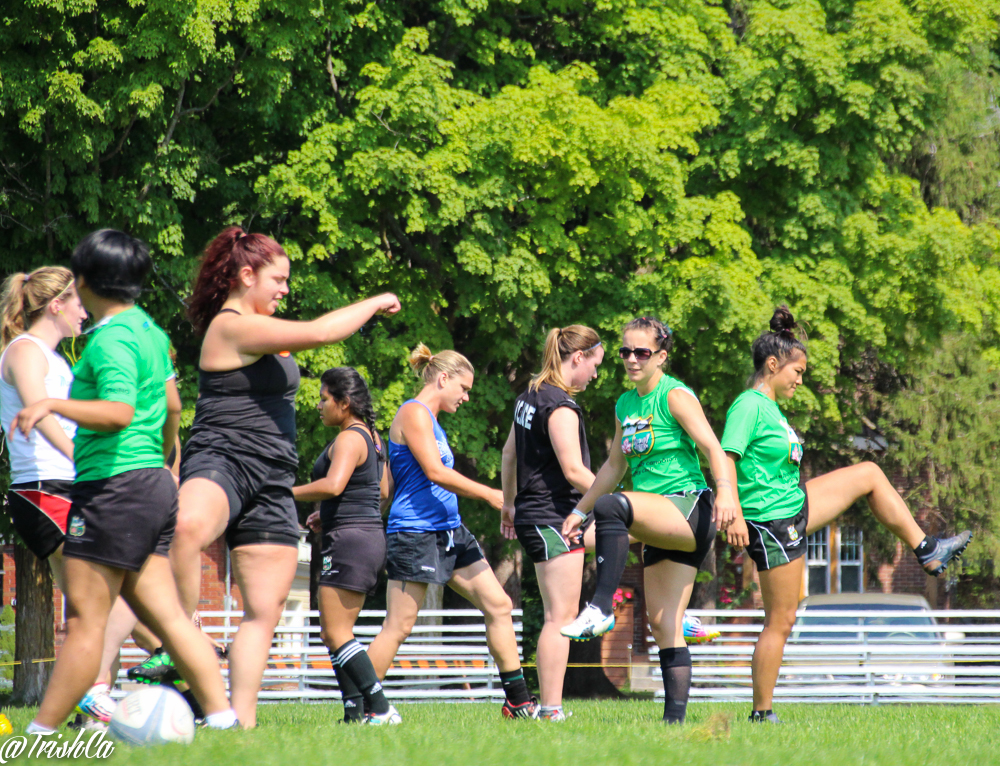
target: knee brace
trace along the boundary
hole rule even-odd
[[[633,508],[627,496],[621,493],[615,493],[602,496],[597,500],[594,506],[595,522],[598,529],[623,529],[627,531],[632,525],[634,517]]]

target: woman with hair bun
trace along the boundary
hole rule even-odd
[[[326,370],[321,377],[319,409],[324,425],[339,428],[340,432],[326,447],[314,464],[311,483],[293,488],[295,499],[302,502],[320,502],[320,509],[308,516],[307,525],[322,536],[322,567],[319,578],[319,606],[321,617],[321,637],[328,649],[342,695],[345,723],[364,722],[363,709],[375,720],[399,715],[387,701],[368,655],[354,637],[353,628],[367,596],[373,593],[386,559],[386,543],[380,508],[384,474],[385,450],[375,425],[375,415],[368,387],[358,371],[348,366]]]
[[[395,295],[385,294],[341,308],[310,321],[288,321],[273,316],[288,290],[290,260],[279,244],[270,237],[231,226],[222,232],[207,246],[189,303],[189,316],[197,332],[204,335],[199,362],[199,396],[190,436],[182,452],[180,502],[177,530],[170,556],[183,604],[191,615],[198,609],[202,551],[224,533],[232,555],[233,572],[242,595],[245,615],[228,652],[232,703],[244,728],[256,726],[256,702],[273,635],[296,572],[299,535],[298,517],[292,493],[298,462],[296,449],[295,396],[301,378],[292,353],[343,341],[377,314],[395,314],[401,307]],[[169,659],[159,653],[143,664],[150,675],[166,665]]]
[[[487,502],[498,511],[503,507],[503,492],[466,478],[454,469],[454,459],[446,434],[436,419],[441,412],[454,413],[467,400],[475,378],[472,365],[463,355],[450,349],[434,354],[421,342],[411,354],[408,362],[425,383],[416,397],[403,403],[390,426],[388,445],[392,501],[387,532],[387,614],[381,630],[367,650],[378,675],[384,679],[399,648],[412,631],[429,584],[446,584],[484,613],[488,648],[497,664],[506,699],[501,713],[508,718],[537,718],[537,702],[530,697],[522,673],[512,617],[512,602],[500,585],[475,538],[463,524],[458,511],[458,495]],[[396,723],[398,719],[371,723]]]
[[[672,345],[672,333],[667,326],[654,317],[638,317],[625,326],[619,355],[635,388],[622,395],[616,403],[616,432],[610,455],[591,486],[563,523],[563,536],[575,539],[590,510],[594,510],[598,564],[595,596],[575,620],[562,630],[562,634],[578,641],[598,636],[615,626],[612,601],[626,564],[630,536],[644,543],[643,560],[648,618],[659,652],[665,695],[663,720],[668,723],[684,723],[692,673],[690,654],[685,642],[683,620],[698,569],[712,546],[717,524],[725,529],[739,513],[739,504],[726,458],[693,390],[662,371]],[[717,489],[716,495],[707,486],[696,449],[706,454]],[[633,492],[615,492],[626,471],[631,469]]]
[[[752,664],[753,684],[753,707],[749,721],[780,723],[772,708],[773,691],[780,669],[784,646],[794,624],[801,587],[807,536],[829,524],[863,497],[880,523],[913,550],[924,571],[936,577],[965,550],[972,536],[970,531],[942,540],[923,533],[902,499],[876,463],[864,462],[834,471],[800,484],[799,466],[803,453],[802,443],[778,407],[777,401],[793,397],[807,366],[807,349],[796,333],[797,324],[787,306],[779,306],[770,321],[770,329],[755,340],[752,347],[754,371],[745,390],[728,410],[722,444],[737,479],[743,514],[725,530],[730,544],[746,547],[758,570],[765,613],[764,627],[756,643]]]
[[[562,537],[562,524],[594,481],[582,410],[573,397],[594,380],[605,353],[598,334],[588,326],[574,325],[550,330],[546,338],[541,372],[532,379],[527,388],[515,401],[512,427],[503,451],[502,478],[504,495],[503,530],[508,539],[513,532],[534,564],[545,615],[536,650],[540,691],[540,720],[561,721],[567,719],[562,709],[562,692],[569,654],[569,639],[560,634],[560,628],[573,620],[578,611],[582,582],[584,541]]]

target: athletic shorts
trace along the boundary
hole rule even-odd
[[[643,550],[643,567],[649,567],[666,559],[698,569],[706,557],[717,534],[717,527],[712,518],[714,496],[711,490],[706,489],[697,493],[693,492],[663,496],[673,502],[686,517],[696,541],[696,549],[691,552],[664,549],[645,544]]]
[[[63,556],[82,559],[116,568],[132,571],[139,571],[150,555],[167,556],[173,536],[177,515],[177,489],[173,476],[165,468],[144,468],[125,472],[106,479],[73,483],[71,494],[72,506],[69,512]]]
[[[542,563],[565,553],[581,553],[585,550],[581,534],[579,542],[571,542],[562,536],[560,527],[553,525],[514,525],[518,540],[531,560],[535,563]]]
[[[808,497],[806,497],[802,510],[793,517],[763,522],[746,519],[749,535],[749,544],[746,549],[750,557],[755,563],[759,571],[766,570],[788,563],[804,555],[806,551],[806,533],[808,521]]]
[[[14,527],[26,546],[38,558],[44,560],[58,549],[63,542],[71,503],[70,496],[73,482],[69,480],[46,480],[11,485],[7,498],[8,506]]]
[[[379,575],[385,569],[387,550],[385,533],[382,526],[339,526],[323,531],[322,566],[319,578],[319,585],[374,595]]]
[[[181,483],[197,478],[208,479],[222,488],[228,499],[230,517],[226,532],[226,542],[230,549],[251,544],[272,544],[298,546],[300,537],[299,519],[292,492],[296,477],[296,468],[283,462],[272,461],[247,453],[231,453],[198,444],[193,447],[190,441],[183,452],[180,473]]]
[[[451,580],[454,572],[473,564],[485,557],[477,541],[465,526],[461,525],[455,529],[432,532],[394,532],[387,535],[387,555],[386,568],[389,579],[405,582],[420,582],[432,584],[445,584]]]

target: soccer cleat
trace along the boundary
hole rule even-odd
[[[918,561],[927,573],[936,576],[944,572],[948,564],[953,560],[960,557],[969,544],[972,538],[972,532],[967,530],[958,535],[950,538],[935,538],[937,543],[934,549],[923,555],[917,554]]]
[[[706,629],[698,618],[685,613],[683,617],[683,632],[686,643],[691,644],[701,644],[710,642],[721,635],[720,631],[714,630]]]
[[[747,720],[752,723],[759,723],[782,724],[782,722],[773,711],[770,710],[766,711],[753,711]]]
[[[109,723],[116,707],[116,703],[110,695],[107,684],[103,683],[98,683],[93,685],[75,707],[75,711],[85,716],[105,724]]]
[[[509,700],[505,701],[502,710],[503,717],[511,719],[539,719],[540,707],[536,698],[532,697],[529,701],[516,705],[511,704]]]
[[[161,646],[143,663],[128,670],[126,674],[129,680],[141,683],[152,684],[169,684],[182,680],[170,656]]]
[[[549,709],[542,708],[538,714],[538,719],[541,720],[553,722],[565,722],[572,713],[566,714],[561,708]]]
[[[89,717],[80,713],[77,713],[74,720],[67,723],[67,727],[74,730],[93,731],[100,731],[107,732],[108,728],[107,724],[101,721]]]
[[[394,706],[390,705],[389,710],[385,713],[381,714],[371,713],[366,714],[364,720],[364,724],[373,726],[396,725],[401,724],[402,720],[400,715]]]
[[[560,630],[561,634],[573,640],[581,641],[600,636],[613,629],[615,622],[614,614],[604,615],[599,608],[588,604],[574,621]]]

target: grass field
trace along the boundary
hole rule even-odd
[[[665,727],[658,720],[663,710],[658,703],[635,701],[575,701],[566,705],[575,715],[563,724],[502,720],[496,704],[427,704],[398,706],[405,722],[397,727],[373,728],[337,725],[341,712],[340,705],[262,704],[259,728],[252,732],[198,732],[193,745],[132,749],[119,744],[107,763],[204,765],[237,764],[296,766],[391,764],[395,766],[432,766],[505,764],[509,766],[613,764],[617,766],[636,764],[694,764],[698,766],[754,765],[841,766],[845,764],[916,765],[949,763],[962,766],[1000,764],[1000,706],[887,706],[783,705],[779,711],[787,723],[782,726],[751,726],[745,722],[746,705],[692,703],[685,727]],[[18,734],[34,713],[27,709],[5,709]]]

